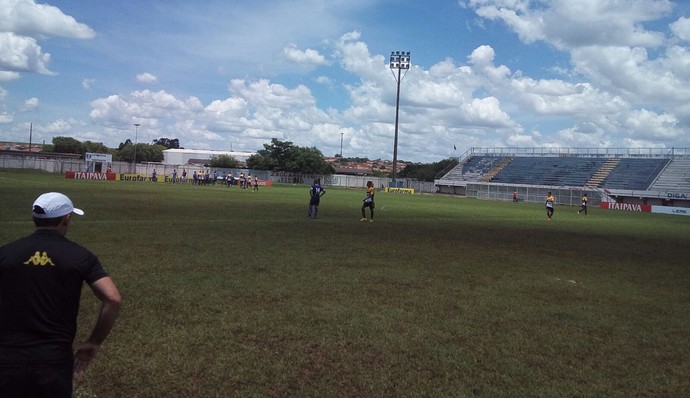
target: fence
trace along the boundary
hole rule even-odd
[[[194,165],[174,165],[159,163],[139,163],[135,165],[127,162],[115,161],[109,164],[110,172],[123,174],[130,173],[151,176],[155,169],[158,178],[171,175],[174,169],[180,178],[183,170],[187,170],[187,177],[190,182],[193,171],[211,173],[218,172],[219,175],[224,175],[230,172],[237,177],[240,173],[255,176],[262,180],[269,180],[273,182],[311,185],[314,179],[320,178],[323,185],[338,187],[364,188],[367,181],[373,181],[376,188],[384,189],[392,180],[388,178],[365,176],[339,175],[321,175],[234,168],[210,168]],[[82,159],[53,157],[48,159],[39,154],[15,153],[8,154],[0,154],[0,168],[29,169],[41,170],[52,173],[63,174],[68,171],[77,172],[87,171],[87,162]],[[425,182],[399,178],[398,182],[405,188],[413,188],[417,192],[433,193],[437,191],[433,182]]]
[[[598,206],[601,200],[601,194],[598,190],[566,187],[558,188],[554,187],[531,185],[511,185],[480,183],[467,183],[467,197],[473,197],[479,199],[493,200],[512,201],[514,191],[517,191],[519,202],[544,203],[548,192],[550,192],[555,196],[557,204],[575,206],[580,206],[583,194],[588,194],[589,204],[593,206]]]

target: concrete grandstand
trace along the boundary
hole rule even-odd
[[[690,207],[690,148],[672,149],[611,148],[607,149],[595,148],[472,148],[458,159],[459,163],[435,181],[438,192],[456,194],[488,199],[512,200],[512,192],[517,190],[523,201],[541,202],[547,191],[558,191],[559,203],[576,205],[583,193],[591,194],[592,204],[605,201],[685,207]]]

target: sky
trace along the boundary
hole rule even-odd
[[[201,0],[112,1],[108,0],[0,0],[0,141],[50,143],[57,135],[98,142],[112,148],[127,140],[147,144],[158,138],[177,138],[183,148],[257,152],[273,138],[319,149],[324,155],[393,160],[398,71],[389,67],[391,51],[410,51],[411,67],[400,76],[398,161],[429,163],[464,154],[469,148],[690,148],[690,1],[650,0]]]

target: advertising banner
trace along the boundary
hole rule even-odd
[[[652,206],[650,205],[636,204],[632,204],[612,202],[601,202],[600,207],[604,209],[615,210],[627,211],[634,212],[652,212]]]
[[[654,205],[652,208],[652,213],[656,213],[676,215],[681,215],[690,216],[690,208],[677,207],[663,206]]]
[[[415,190],[411,188],[401,188],[391,187],[387,187],[386,190],[387,192],[392,193],[393,193],[414,194]]]
[[[65,179],[73,179],[94,180],[115,180],[118,175],[114,173],[106,173],[84,172],[77,172],[69,171],[65,173]]]

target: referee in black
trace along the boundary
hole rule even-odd
[[[65,237],[74,214],[83,215],[83,211],[74,207],[70,199],[61,193],[51,192],[38,197],[32,207],[33,220],[36,228],[33,234],[0,247],[0,398],[25,397],[71,397],[73,374],[83,371],[94,357],[114,325],[121,303],[120,293],[102,266],[96,255]],[[100,312],[93,331],[87,340],[74,345],[82,286],[85,281],[101,304]]]

